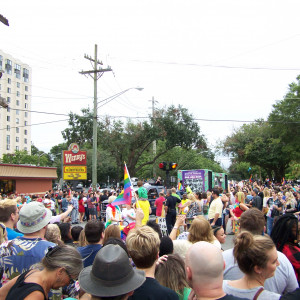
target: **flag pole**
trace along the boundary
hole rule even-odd
[[[140,206],[138,202],[138,200],[136,196],[136,194],[133,190],[133,186],[131,180],[130,175],[127,168],[126,162],[124,160],[124,163],[128,177],[130,182],[132,193],[134,196],[135,197],[137,206],[140,208]]]

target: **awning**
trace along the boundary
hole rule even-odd
[[[28,166],[22,165],[4,164],[0,164],[0,178],[33,178],[56,179],[57,177],[57,169],[52,167],[46,167]]]

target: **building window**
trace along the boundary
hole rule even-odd
[[[11,88],[8,87],[7,89],[7,93],[11,93]]]
[[[10,116],[7,116],[7,121],[10,121]]]
[[[18,110],[16,110],[16,115],[19,115],[20,113],[20,111]]]
[[[28,116],[28,112],[25,112],[25,118],[29,117]]]
[[[0,85],[0,91],[1,89],[1,83]]]
[[[25,86],[25,91],[28,91],[28,86]]]
[[[20,128],[16,127],[16,133],[19,133],[19,129]]]
[[[20,96],[20,92],[18,90],[16,93],[17,96]]]
[[[6,138],[6,143],[9,144],[10,144],[10,135],[7,135]]]
[[[24,142],[24,144],[27,144],[27,139],[25,137]]]
[[[2,70],[3,57],[0,55],[0,70]]]
[[[7,97],[7,103],[10,103],[10,97]]]
[[[16,150],[18,151],[19,150],[19,146],[16,146]]]
[[[27,135],[27,130],[24,130],[24,135]]]
[[[10,125],[7,125],[7,131],[10,131]]]
[[[6,149],[9,150],[10,150],[10,145],[7,144],[7,145]]]
[[[17,88],[20,88],[20,82],[17,82]]]
[[[25,104],[25,108],[28,108],[28,104],[26,102]]]
[[[11,84],[11,80],[12,79],[8,78],[8,84]]]
[[[25,68],[23,68],[23,80],[24,82],[28,82],[29,80],[29,70],[28,70]]]
[[[11,75],[12,73],[12,61],[8,59],[6,59],[6,63],[5,68],[7,74]]]
[[[16,118],[16,124],[19,124],[19,118]]]
[[[10,112],[10,107],[7,107],[7,112]]]
[[[19,142],[19,137],[16,137],[16,142]]]
[[[21,77],[21,66],[17,64],[15,64],[15,69],[14,70],[16,78],[20,79]]]
[[[27,151],[27,147],[24,147],[24,150]]]
[[[25,120],[24,125],[27,126],[28,124],[27,120],[26,122]]]
[[[28,100],[28,95],[25,95],[25,100]]]
[[[18,100],[16,100],[16,105],[19,106],[20,105],[20,101]]]

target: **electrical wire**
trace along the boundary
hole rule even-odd
[[[46,122],[33,124],[27,125],[23,125],[12,127],[9,128],[11,129],[23,127],[29,127],[39,125],[49,124],[58,122],[69,121],[69,119],[65,119],[63,120],[52,121]],[[0,129],[1,130],[7,130],[7,127],[5,128]]]

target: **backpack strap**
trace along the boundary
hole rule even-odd
[[[262,286],[256,293],[254,296],[253,300],[257,300],[260,294],[263,292],[264,288]]]

